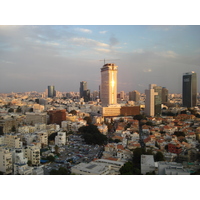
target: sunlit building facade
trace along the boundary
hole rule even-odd
[[[154,87],[156,87],[156,84],[151,84],[150,83],[149,88],[148,90],[145,90],[146,97],[145,104],[145,108],[144,113],[148,116],[154,116],[155,114],[155,96],[159,94],[156,91],[155,93]]]
[[[113,105],[117,104],[117,72],[118,66],[112,63],[106,63],[101,69],[101,79],[100,96],[102,104],[103,107],[111,105]]]

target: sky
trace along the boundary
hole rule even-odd
[[[63,92],[79,91],[80,81],[88,81],[88,87],[91,91],[98,90],[101,78],[100,69],[103,65],[105,60],[110,63],[115,63],[118,67],[118,91],[123,91],[127,92],[137,90],[142,93],[147,89],[149,84],[155,84],[167,88],[170,93],[182,93],[182,76],[184,72],[195,71],[199,81],[200,73],[200,26],[196,25],[183,25],[177,26],[163,25],[37,25],[0,25],[0,93],[21,92],[33,91],[44,92],[48,85],[54,85],[56,90]],[[198,82],[198,93],[200,87]]]

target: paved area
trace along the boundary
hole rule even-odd
[[[56,162],[49,163],[44,165],[44,173],[45,175],[49,175],[50,171],[53,169],[59,170],[59,167],[64,167],[69,169],[70,171],[71,167],[81,162],[85,162],[86,163],[90,162],[94,159],[97,158],[101,158],[103,150],[103,147],[102,147],[98,145],[89,145],[85,144],[81,137],[78,135],[73,135],[69,137],[69,144],[64,146],[60,147],[60,154],[59,158],[54,161]]]

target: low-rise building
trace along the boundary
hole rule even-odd
[[[11,174],[12,172],[12,155],[11,151],[7,148],[2,147],[1,149],[0,147],[0,171],[4,173],[5,174]]]
[[[190,171],[188,169],[184,169],[182,164],[181,163],[171,162],[159,161],[158,164],[158,175],[190,175]]]
[[[30,160],[33,166],[40,165],[40,149],[39,147],[32,144],[33,145],[28,145],[23,149],[25,157],[29,159],[27,160]]]
[[[99,159],[94,161],[93,161],[89,163],[81,163],[72,167],[71,169],[72,173],[74,173],[78,175],[115,175],[119,174],[119,170],[124,164],[124,162],[122,162],[111,160],[103,159]]]
[[[66,143],[66,132],[58,132],[56,137],[55,138],[55,145],[60,146],[67,144]]]
[[[42,123],[47,124],[47,113],[37,113],[27,112],[26,115],[26,123],[29,124],[34,125],[38,123]]]
[[[153,155],[141,155],[141,173],[145,175],[147,172],[151,172],[155,171],[155,164]]]
[[[7,147],[10,148],[22,148],[22,142],[19,137],[15,134],[6,134],[4,138],[4,142]]]

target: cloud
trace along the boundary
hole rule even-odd
[[[152,69],[148,68],[146,68],[142,70],[144,71],[142,72],[148,73],[152,72]]]
[[[88,29],[78,28],[75,29],[77,30],[84,33],[92,33],[92,31]]]
[[[142,49],[137,49],[132,52],[134,53],[140,53],[138,54],[143,53],[144,53],[144,50]]]
[[[109,49],[97,48],[94,50],[101,52],[108,53],[112,51]]]
[[[6,60],[0,60],[2,62],[6,64],[14,64],[14,62]]]
[[[95,40],[81,37],[82,38],[75,37],[73,38],[71,38],[70,41],[71,42],[79,46],[79,45],[94,46],[107,47],[110,45],[103,43],[99,42]]]
[[[107,31],[101,31],[98,33],[103,34],[107,33]]]
[[[174,52],[169,50],[169,51],[160,52],[156,52],[157,55],[168,58],[176,58],[178,55]]]

